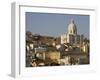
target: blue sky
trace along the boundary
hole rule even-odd
[[[52,36],[56,37],[61,35],[62,34],[67,33],[68,24],[70,23],[71,19],[73,19],[77,27],[77,30],[78,34],[85,34],[83,35],[87,38],[89,38],[89,15],[83,15],[67,14],[62,14],[46,13],[40,13],[26,12],[26,31],[30,31],[34,34],[38,34],[43,35]]]

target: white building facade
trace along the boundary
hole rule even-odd
[[[68,43],[73,44],[71,45],[76,45],[82,43],[82,42],[84,38],[83,36],[78,34],[77,31],[77,27],[75,23],[74,24],[74,20],[71,20],[71,21],[68,26],[68,30],[66,34],[61,35],[61,44]]]

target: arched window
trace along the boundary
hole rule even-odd
[[[70,33],[72,33],[72,30],[70,30]]]

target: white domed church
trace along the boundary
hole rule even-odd
[[[77,27],[74,21],[75,20],[71,20],[68,26],[68,30],[67,33],[66,33],[62,35],[61,36],[61,44],[70,43],[72,45],[80,45],[82,43],[83,39],[83,35],[79,35],[77,32]]]

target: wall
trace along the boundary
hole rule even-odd
[[[97,69],[96,67],[97,72],[93,73],[86,73],[78,74],[76,73],[58,76],[57,75],[55,76],[49,76],[41,77],[44,75],[40,75],[38,78],[37,76],[32,78],[31,77],[23,78],[19,79],[19,78],[16,80],[22,80],[20,79],[25,80],[99,80],[100,78],[99,76],[100,72],[100,61],[99,63],[100,59],[99,57],[100,55],[99,50],[100,38],[99,33],[100,35],[100,22],[99,24],[100,18],[100,4],[99,6],[100,0],[26,0],[26,3],[27,1],[31,1],[35,3],[35,4],[37,3],[41,3],[39,4],[45,3],[47,4],[52,3],[52,5],[59,4],[66,4],[66,5],[68,4],[82,6],[82,5],[85,6],[89,7],[90,6],[95,6],[97,10],[96,17],[97,15],[96,26],[94,26],[96,29],[96,35],[95,35],[97,39],[96,40],[94,46],[97,48],[95,49],[98,54],[97,58],[96,56],[97,64]],[[0,3],[0,29],[1,27],[0,32],[0,80],[14,80],[14,78],[10,77],[11,63],[11,2],[16,1],[25,1],[25,0],[1,0]]]

